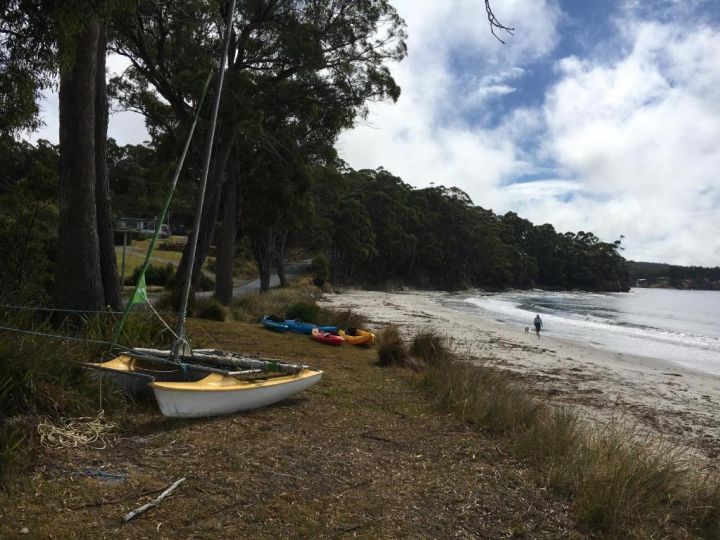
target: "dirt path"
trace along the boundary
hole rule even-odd
[[[539,488],[522,466],[499,449],[497,441],[434,409],[420,388],[416,377],[408,372],[375,367],[375,351],[348,347],[338,349],[317,344],[302,335],[274,335],[254,326],[237,323],[202,323],[203,328],[223,347],[307,362],[326,371],[320,385],[276,406],[244,414],[199,421],[178,421],[164,418],[152,410],[135,413],[129,425],[106,450],[45,450],[34,473],[10,492],[0,495],[0,538],[14,538],[26,526],[31,538],[188,538],[284,538],[288,537],[437,538],[583,538],[570,518],[566,504]],[[129,524],[120,525],[120,516],[150,499],[137,494],[162,487],[183,476],[189,479],[167,501]],[[195,335],[204,334],[196,325]]]

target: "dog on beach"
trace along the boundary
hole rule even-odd
[[[529,328],[527,325],[525,328],[525,332],[526,334],[529,333]]]

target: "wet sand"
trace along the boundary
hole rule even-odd
[[[598,423],[620,417],[632,424],[660,434],[674,442],[688,446],[711,458],[720,457],[720,377],[691,370],[675,364],[637,355],[620,354],[544,334],[538,340],[531,326],[529,333],[525,333],[525,327],[512,327],[481,316],[453,309],[440,303],[454,297],[451,293],[427,291],[399,292],[392,293],[373,291],[350,290],[337,294],[325,294],[320,304],[335,309],[350,309],[367,317],[371,327],[376,329],[388,324],[396,324],[407,339],[422,330],[432,330],[450,339],[457,352],[509,371],[528,382],[533,392],[556,402],[576,405],[582,413]]]

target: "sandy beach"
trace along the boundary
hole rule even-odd
[[[452,293],[427,291],[395,292],[348,290],[340,293],[325,295],[320,304],[335,309],[350,309],[367,317],[372,328],[378,328],[388,324],[397,324],[404,336],[410,338],[420,330],[432,330],[449,338],[458,352],[509,371],[528,382],[533,392],[555,402],[573,404],[593,421],[602,423],[613,417],[620,417],[632,424],[694,449],[710,458],[720,456],[720,377],[697,372],[673,363],[633,355],[621,354],[545,335],[538,339],[533,332],[525,333],[525,327],[515,328],[481,316],[455,310],[440,303],[452,297]]]

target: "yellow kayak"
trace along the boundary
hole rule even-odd
[[[345,329],[347,330],[339,330],[338,334],[348,343],[352,345],[372,345],[375,340],[375,336],[372,332],[365,330],[350,328]]]

